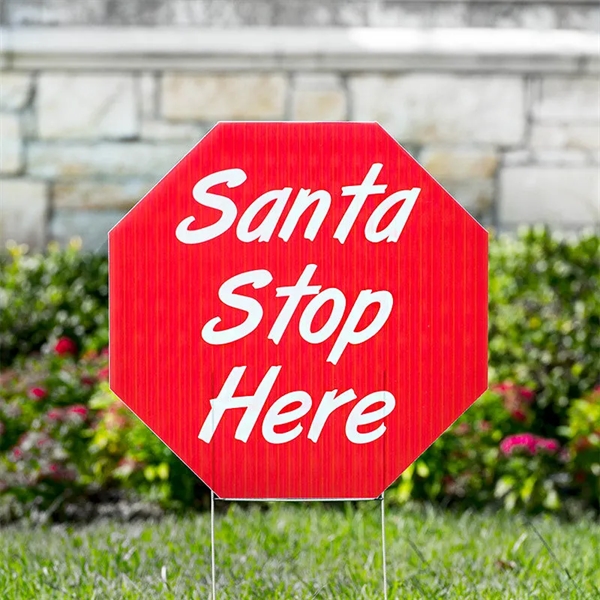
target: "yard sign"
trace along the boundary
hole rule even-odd
[[[487,232],[377,123],[260,123],[218,123],[109,233],[110,287],[110,387],[221,499],[366,499],[378,497],[487,387]]]

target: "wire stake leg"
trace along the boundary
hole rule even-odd
[[[212,576],[211,575],[212,592],[212,600],[216,600],[216,579],[215,556],[215,551],[214,528],[214,514],[215,516],[214,502],[215,496],[213,491],[211,489],[211,517],[210,521],[211,525],[211,570]]]
[[[381,500],[381,527],[382,549],[382,560],[383,578],[383,582],[384,600],[387,600],[387,572],[386,549],[385,526],[384,492],[382,493]]]

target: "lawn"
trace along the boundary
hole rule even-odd
[[[590,516],[569,524],[550,517],[530,518],[505,514],[453,513],[427,508],[388,509],[386,520],[388,598],[557,599],[600,597],[600,524]],[[83,526],[55,526],[34,528],[20,525],[0,529],[0,595],[3,600],[58,598],[128,598],[159,599],[210,598],[210,515],[205,513],[186,517],[167,517],[155,522],[133,522],[99,521]],[[383,598],[379,503],[374,502],[353,506],[270,504],[268,508],[219,505],[216,523],[217,598]]]

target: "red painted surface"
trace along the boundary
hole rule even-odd
[[[110,286],[110,388],[221,498],[371,498],[379,496],[487,387],[487,232],[376,123],[221,123],[202,140],[128,214],[109,234]],[[317,266],[309,285],[340,289],[346,300],[343,319],[329,339],[313,345],[299,335],[299,320],[314,296],[303,296],[278,345],[267,337],[287,298],[276,296],[276,287],[293,286],[309,263]],[[271,367],[282,367],[246,442],[234,438],[245,408],[227,409],[208,443],[198,438],[215,399],[234,367],[247,367],[234,396],[253,395]],[[238,208],[234,225],[216,238],[197,244],[182,243],[175,234],[179,224],[189,216],[196,218],[190,230],[218,223],[221,211],[198,204],[191,194],[196,183],[213,172],[241,168],[248,178],[238,186],[216,185],[208,192],[229,197]],[[216,317],[223,319],[216,329],[226,329],[245,322],[246,312],[225,305],[218,297],[220,286],[232,277],[252,270],[267,270],[273,279],[266,287],[241,286],[236,292],[260,302],[264,313],[257,328],[240,340],[221,345],[208,344],[201,335],[205,324]],[[360,344],[346,346],[335,365],[327,360],[357,297],[364,290],[388,290],[394,301],[388,320],[375,335]],[[266,191],[291,187],[293,191],[269,241],[240,242],[235,230],[245,209]],[[398,242],[369,242],[365,237],[365,226],[376,207],[394,191],[421,188]],[[329,191],[333,201],[313,242],[303,237],[313,209],[304,214],[287,242],[277,236],[300,188]],[[312,407],[301,419],[271,428],[277,435],[301,426],[302,430],[292,441],[271,444],[263,435],[264,416],[278,398],[297,389],[311,395]],[[396,399],[391,414],[355,430],[362,435],[385,425],[384,433],[369,443],[354,443],[346,434],[346,421],[361,397],[386,390]],[[333,236],[353,197],[340,194],[343,186],[359,185],[376,162],[383,165],[375,184],[387,184],[386,192],[368,197],[343,245]],[[330,414],[316,442],[307,437],[325,391],[352,389],[357,397]],[[333,307],[330,301],[317,312],[310,331],[317,331],[326,323]],[[368,309],[357,328],[368,325],[378,311],[375,305]],[[391,209],[379,228],[385,228],[397,211]],[[258,226],[269,209],[262,210],[251,225]]]

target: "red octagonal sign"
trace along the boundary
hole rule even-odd
[[[487,233],[405,150],[376,123],[219,123],[109,233],[110,285],[110,384],[113,391],[221,498],[310,499],[378,497],[487,387]]]

